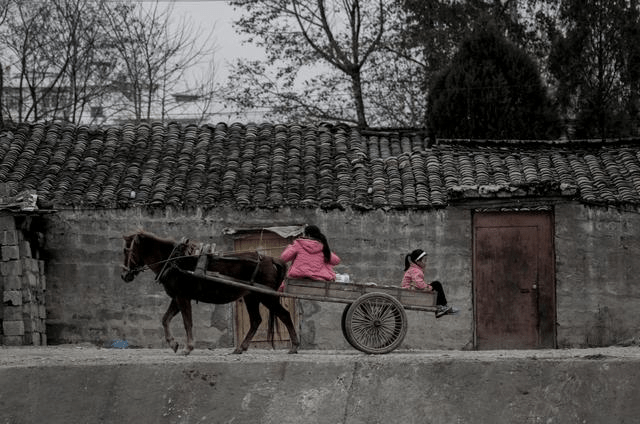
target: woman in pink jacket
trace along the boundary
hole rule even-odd
[[[416,289],[436,292],[436,319],[447,314],[454,314],[458,313],[458,309],[448,305],[442,284],[438,281],[434,281],[430,284],[425,283],[424,278],[424,269],[426,265],[427,254],[421,249],[417,249],[405,256],[405,271],[402,282],[401,287],[405,289]]]
[[[305,226],[304,234],[302,238],[297,239],[284,250],[280,258],[286,262],[293,261],[288,273],[288,277],[294,279],[306,278],[316,280],[335,280],[336,275],[332,267],[340,263],[340,258],[330,250],[326,237],[321,232],[317,226],[313,225]]]

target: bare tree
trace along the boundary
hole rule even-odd
[[[52,0],[45,2],[34,2],[30,0],[4,0],[0,7],[5,6],[10,18],[0,24],[0,35],[4,42],[0,44],[1,61],[10,69],[9,78],[2,90],[2,109],[7,116],[16,121],[66,120],[74,122],[86,121],[88,105],[106,105],[113,112],[124,111],[135,121],[160,118],[164,119],[172,105],[167,99],[190,67],[213,60],[213,48],[209,38],[199,45],[196,41],[203,35],[183,21],[177,25],[171,25],[171,7],[160,7],[157,2],[150,8],[138,2],[107,0]],[[118,98],[114,91],[121,91],[128,96],[127,101],[114,103]]]
[[[109,87],[99,82],[107,80],[111,66],[115,63],[114,51],[108,48],[109,35],[101,25],[103,13],[108,13],[108,8],[101,4],[84,0],[65,0],[53,2],[55,13],[63,18],[59,23],[60,43],[66,42],[68,46],[66,53],[68,63],[64,70],[61,80],[59,92],[66,94],[56,96],[55,111],[63,111],[65,119],[74,122],[78,122],[84,114],[85,110],[92,100],[103,96]]]
[[[0,60],[0,128],[4,127],[4,118],[2,104],[3,106],[4,77],[4,60]],[[0,25],[3,25],[5,21],[8,12],[8,8],[9,0],[0,0]]]
[[[249,40],[266,49],[267,60],[263,61],[238,61],[234,73],[235,84],[228,100],[237,102],[241,108],[268,108],[273,114],[296,119],[305,116],[318,119],[352,122],[364,127],[368,126],[363,74],[371,58],[378,51],[385,29],[388,8],[382,0],[363,1],[359,0],[264,0],[258,1],[236,0],[232,4],[243,7],[247,13],[235,24],[239,31],[249,36]]]
[[[210,122],[212,116],[221,112],[225,107],[218,101],[220,97],[220,91],[217,85],[215,77],[217,73],[217,65],[213,60],[209,62],[208,67],[203,67],[199,72],[195,72],[190,79],[188,78],[182,91],[173,93],[174,101],[167,104],[165,108],[166,115],[164,116],[169,120],[180,120],[186,112],[185,109],[188,108],[188,114],[192,122],[198,125]]]
[[[36,2],[17,0],[9,3],[7,10],[9,17],[0,28],[3,39],[3,54],[10,70],[11,93],[8,100],[3,86],[4,101],[10,100],[11,108],[3,102],[4,112],[16,121],[52,119],[76,120],[89,99],[94,96],[96,90],[102,90],[95,83],[104,79],[105,73],[99,64],[108,53],[98,48],[105,35],[100,33],[98,18],[102,9],[102,4],[83,0],[54,0],[47,2]]]
[[[114,84],[118,85],[119,90],[125,94],[129,102],[122,106],[126,108],[130,107],[132,116],[135,121],[149,120],[155,115],[154,104],[160,107],[159,113],[163,119],[169,114],[168,93],[175,89],[187,70],[207,59],[212,59],[215,49],[210,43],[211,35],[205,37],[184,22],[176,26],[171,26],[172,12],[172,5],[160,7],[157,1],[148,7],[131,7],[130,3],[124,2],[117,5],[109,16],[109,28],[113,35],[112,42],[118,54],[119,65],[114,72]],[[198,96],[205,94],[199,91]],[[196,41],[204,38],[204,42]],[[206,95],[214,95],[211,91]]]

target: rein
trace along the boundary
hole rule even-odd
[[[133,252],[134,245],[138,242],[139,235],[135,235],[129,247],[124,248],[128,253],[127,258],[126,265],[122,265],[123,270],[130,272],[143,272],[155,265],[164,264],[164,265],[161,271],[158,275],[160,275],[166,266],[167,263],[171,261],[184,258],[188,258],[190,256],[180,256],[172,257],[180,243],[175,244],[171,254],[170,254],[169,258],[162,260],[149,264],[140,265],[133,268],[128,267],[131,263]]]
[[[191,255],[186,255],[184,256],[177,256],[167,259],[155,262],[150,264],[146,264],[141,266],[138,266],[132,269],[127,267],[127,266],[122,265],[122,269],[126,271],[137,272],[143,272],[149,269],[151,269],[151,266],[168,263],[168,262],[180,259],[189,258],[194,257]]]
[[[138,234],[132,240],[130,246],[124,248],[128,252],[127,257],[126,265],[122,265],[123,270],[130,272],[140,273],[145,271],[153,266],[163,264],[162,268],[156,276],[155,281],[159,281],[166,268],[168,263],[174,261],[181,259],[193,257],[197,255],[190,255],[174,256],[174,254],[179,247],[183,245],[188,245],[185,242],[175,243],[171,253],[167,259],[162,260],[149,264],[140,265],[133,268],[128,267],[132,261],[133,250],[135,245],[138,241]],[[257,259],[241,258],[230,256],[222,256],[225,252],[215,253],[213,257],[218,257],[233,261],[234,260],[252,262],[256,263],[256,266],[252,274],[251,281],[253,283],[258,272],[260,264],[263,258],[263,255],[256,251],[257,255]],[[251,253],[254,251],[244,251],[226,252],[227,253]]]
[[[164,272],[168,263],[173,260],[179,259],[179,257],[175,257],[175,259],[173,256],[176,251],[181,244],[182,243],[176,243],[173,248],[171,253],[167,259],[163,261],[158,262],[152,265],[158,264],[164,262],[163,266],[161,270],[156,276],[155,281],[160,282],[160,279]]]

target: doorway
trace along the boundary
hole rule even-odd
[[[256,231],[234,241],[234,249],[236,252],[257,251],[268,256],[279,257],[282,252],[290,240],[270,231]],[[250,320],[243,301],[245,300],[241,299],[235,302],[235,340],[243,340],[250,327]],[[267,340],[268,316],[268,309],[260,304],[260,312],[263,320],[255,335],[249,348],[270,349],[271,345]],[[276,330],[274,336],[274,344],[275,348],[286,348],[290,346],[290,340],[288,332],[285,326],[278,320],[276,320]],[[283,297],[280,302],[290,313],[295,328],[299,330],[299,319],[296,309],[295,299]]]
[[[473,264],[475,331],[475,344],[477,349],[517,349],[556,348],[555,327],[556,314],[555,305],[555,286],[553,228],[552,212],[540,212],[499,212],[475,213],[473,219]]]

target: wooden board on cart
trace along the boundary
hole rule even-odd
[[[364,294],[371,293],[384,293],[392,296],[398,300],[406,309],[434,307],[436,299],[434,293],[422,291],[405,289],[394,286],[384,286],[364,284],[345,283],[341,283],[330,281],[322,281],[302,279],[288,279],[285,292],[293,295],[316,296],[333,299],[342,299],[346,303],[349,301],[354,301]]]

